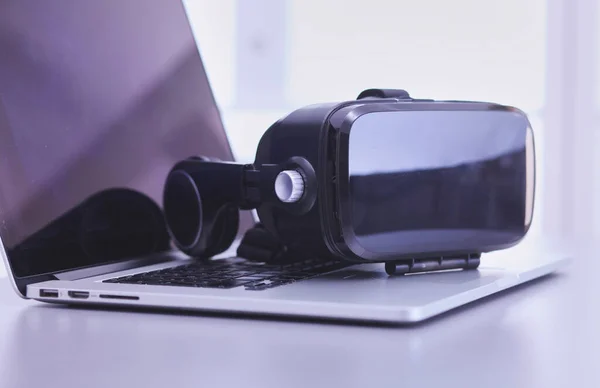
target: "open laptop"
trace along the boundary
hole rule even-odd
[[[195,260],[175,251],[164,228],[161,209],[162,188],[169,169],[178,161],[197,154],[228,160],[234,159],[182,2],[157,0],[47,1],[24,0],[0,3],[0,222],[1,252],[18,295],[46,302],[167,308],[228,313],[238,313],[399,323],[419,321],[552,272],[566,262],[566,256],[546,251],[526,241],[513,249],[485,255],[478,270],[389,277],[382,264],[348,265],[337,262],[315,264],[309,261],[286,266],[268,265],[232,257],[216,258],[207,262]],[[253,220],[246,216],[245,228]]]

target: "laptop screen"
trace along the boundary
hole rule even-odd
[[[169,170],[177,161],[197,154],[231,160],[232,155],[183,5],[178,1],[151,0],[51,1],[21,0],[0,2],[0,235],[14,275],[24,277],[113,262],[170,249],[170,243],[161,212],[163,184]]]

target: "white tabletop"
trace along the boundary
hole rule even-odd
[[[224,386],[241,387],[385,387],[600,387],[600,282],[586,265],[599,269],[600,263],[595,257],[583,257],[557,274],[455,311],[421,325],[399,328],[234,318],[149,312],[104,311],[49,306],[17,299],[6,279],[0,280],[0,388],[52,387],[172,387],[176,388]]]

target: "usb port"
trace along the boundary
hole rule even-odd
[[[89,298],[89,292],[83,291],[68,291],[69,298],[70,297],[76,299],[85,299]]]
[[[40,297],[51,298],[58,298],[59,294],[60,293],[56,290],[52,290],[42,289],[39,291],[39,295]]]

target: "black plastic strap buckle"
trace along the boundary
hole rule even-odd
[[[251,261],[267,263],[278,262],[283,261],[287,251],[287,247],[280,242],[277,237],[270,232],[260,223],[256,223],[254,226],[246,231],[237,249],[237,255],[240,257]]]
[[[410,95],[406,90],[400,89],[368,89],[361,92],[357,98],[358,100],[366,98],[388,98],[407,99],[411,99]]]
[[[431,258],[416,258],[391,262],[387,262],[385,265],[386,274],[391,275],[403,275],[413,273],[420,273],[447,270],[456,270],[460,269],[467,270],[479,268],[481,253],[473,253],[459,256],[446,256]]]
[[[404,102],[433,102],[433,99],[429,99],[415,98],[411,97],[407,91],[402,89],[368,89],[361,92],[357,98],[357,100],[366,99],[380,99],[390,98],[398,100]]]

